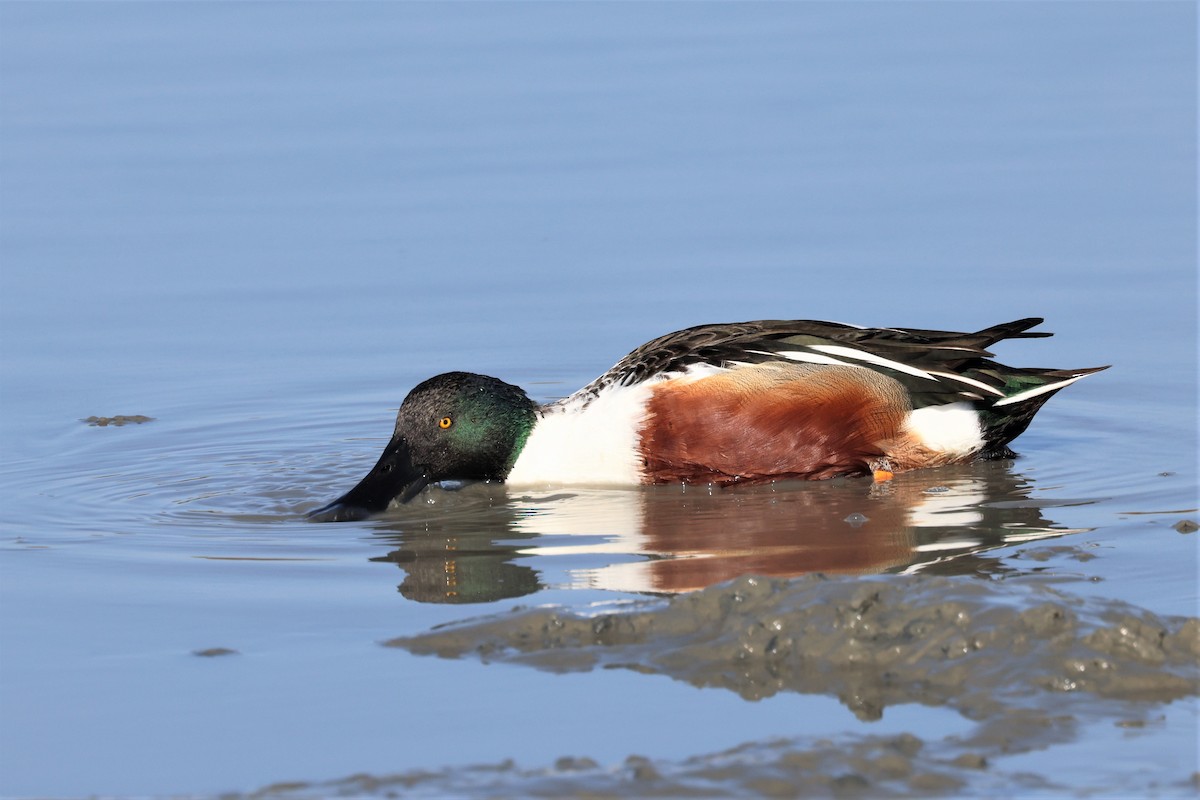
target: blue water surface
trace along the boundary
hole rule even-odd
[[[947,710],[904,706],[867,726],[831,698],[782,695],[758,702],[627,672],[553,676],[509,666],[417,658],[377,642],[527,602],[587,609],[644,597],[644,576],[613,565],[649,563],[637,532],[646,499],[583,494],[610,517],[580,515],[541,497],[514,502],[548,508],[548,524],[523,527],[472,494],[448,517],[432,492],[424,539],[382,523],[311,526],[301,514],[343,491],[373,463],[405,391],[445,369],[477,370],[522,385],[539,400],[569,394],[648,338],[697,323],[788,317],[967,331],[1036,314],[1057,337],[1002,345],[1006,363],[1063,368],[1115,365],[1055,397],[1017,444],[1024,457],[1000,477],[1013,495],[1047,500],[1034,526],[1096,555],[1089,561],[1001,548],[996,565],[1059,575],[1076,593],[1118,598],[1166,615],[1197,613],[1196,538],[1171,526],[1197,516],[1196,6],[1191,3],[422,3],[190,4],[0,2],[0,568],[0,796],[209,793],[308,779],[515,758],[531,766],[562,756],[679,758],[779,735],[903,731],[940,738],[968,724]],[[521,593],[486,595],[472,606],[422,602],[416,573],[386,555],[474,532],[491,548],[547,548],[507,560]],[[1148,729],[1127,762],[1117,737],[1097,736],[1088,755],[1119,772],[1196,769],[1195,703],[1174,705],[1170,731]],[[1050,749],[1019,763],[1086,789],[1087,767]],[[143,425],[89,427],[80,420],[122,413],[154,417]],[[220,645],[240,655],[200,659],[191,652]],[[573,552],[566,537],[583,533],[600,545]],[[984,478],[955,472],[952,489]]]

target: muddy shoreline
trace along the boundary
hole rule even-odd
[[[942,737],[858,734],[760,741],[675,762],[653,761],[634,754],[621,763],[601,765],[584,755],[563,755],[550,765],[519,765],[509,762],[375,776],[359,775],[333,782],[276,784],[251,795],[261,797],[425,795],[599,797],[704,796],[922,796],[973,793],[1138,791],[1161,795],[1189,795],[1199,787],[1195,764],[1181,764],[1177,773],[1130,777],[1130,786],[1059,784],[1053,775],[1007,770],[1004,758],[1076,741],[1085,727],[1100,724],[1137,729],[1174,701],[1195,697],[1200,689],[1200,618],[1160,616],[1120,601],[1079,597],[1050,582],[1033,579],[1000,583],[935,576],[829,578],[820,575],[788,580],[747,577],[694,593],[597,614],[553,608],[528,608],[451,625],[382,643],[417,654],[516,664],[551,672],[621,669],[670,677],[700,687],[718,687],[753,701],[784,691],[834,696],[864,721],[879,719],[888,706],[909,702],[950,708],[975,724],[967,734]]]

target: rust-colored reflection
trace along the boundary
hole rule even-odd
[[[457,603],[484,602],[533,593],[542,588],[546,571],[566,573],[568,586],[654,593],[683,593],[748,574],[789,577],[810,573],[858,574],[923,570],[944,573],[980,573],[1012,570],[998,559],[980,554],[1008,544],[1070,533],[1044,518],[1042,509],[1071,502],[1029,499],[1030,484],[999,462],[902,474],[883,484],[864,479],[805,482],[721,489],[673,486],[528,493],[497,486],[431,493],[424,506],[400,508],[387,518],[385,534],[395,549],[374,560],[396,563],[407,575],[398,590],[407,598],[424,602]]]
[[[599,588],[658,593],[687,592],[747,574],[789,577],[810,573],[857,574],[924,569],[945,573],[1001,571],[1007,569],[995,559],[981,560],[973,555],[1014,542],[1057,536],[1071,531],[1054,527],[1040,512],[1046,503],[1028,500],[1029,484],[998,463],[903,474],[883,484],[866,479],[782,484],[729,489],[657,487],[638,494],[638,525],[613,528],[618,546],[611,550],[646,556],[578,572],[579,583]],[[554,528],[553,510],[544,518],[523,525],[523,530]],[[555,548],[535,547],[526,551],[551,556]]]

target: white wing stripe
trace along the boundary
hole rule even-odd
[[[765,355],[778,355],[786,358],[790,360],[808,363],[845,366],[860,366],[853,364],[847,364],[843,361],[828,356],[802,351],[781,351],[777,353],[762,353]]]
[[[938,372],[930,371],[931,375],[952,380],[966,384],[972,385],[982,389],[992,394],[1003,397],[1003,392],[982,382],[964,376],[943,372]]]
[[[837,345],[811,345],[812,349],[846,358],[873,363],[890,369],[937,382],[937,379],[927,372],[868,352]]]
[[[1024,401],[1046,393],[1055,391],[1072,383],[1086,376],[1084,375],[1079,375],[1054,383],[1045,385],[1021,392],[998,401],[993,404],[993,407],[998,407]]]

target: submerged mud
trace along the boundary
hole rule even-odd
[[[957,796],[966,792],[1008,796],[1033,793],[1084,794],[1079,785],[1065,786],[1038,774],[994,769],[987,755],[951,739],[930,743],[908,733],[891,736],[852,736],[812,739],[784,739],[751,743],[720,752],[695,756],[681,761],[654,761],[634,754],[618,764],[602,765],[586,757],[563,757],[544,767],[526,768],[509,762],[409,772],[377,776],[362,774],[335,781],[315,783],[299,782],[270,785],[248,796],[228,795],[225,800],[244,798],[286,798],[483,797],[614,798],[693,797],[820,797],[855,798]],[[1157,777],[1140,787],[1156,795],[1188,795],[1198,788],[1194,775]],[[1109,794],[1114,787],[1099,785],[1096,790]]]
[[[98,416],[93,415],[81,420],[91,426],[99,427],[114,426],[122,426],[128,424],[142,424],[148,422],[154,421],[154,418],[140,414],[138,415],[118,415],[110,417]]]
[[[835,579],[813,576],[789,581],[748,577],[701,591],[609,613],[589,614],[552,608],[531,608],[444,627],[384,643],[419,654],[515,663],[555,672],[613,668],[665,675],[701,687],[721,687],[751,701],[786,691],[835,696],[863,720],[878,720],[889,705],[912,703],[949,707],[975,723],[967,732],[938,738],[863,733],[767,740],[674,762],[653,761],[633,754],[621,764],[600,765],[585,756],[563,756],[552,764],[529,768],[508,762],[377,776],[360,775],[329,783],[274,785],[255,796],[545,796],[550,797],[795,796],[872,797],[1038,792],[1192,794],[1197,788],[1196,764],[1180,764],[1176,773],[1130,775],[1120,787],[1098,772],[1094,784],[1006,767],[1005,758],[1074,742],[1095,723],[1134,729],[1161,712],[1164,703],[1196,696],[1200,687],[1200,619],[1160,616],[1119,601],[1078,597],[1042,581],[998,583],[936,576],[893,576],[870,579]]]
[[[877,719],[887,705],[912,702],[952,706],[970,719],[982,719],[1036,695],[1088,694],[1119,700],[1164,702],[1196,694],[1200,651],[1200,619],[1163,618],[1121,602],[1079,598],[1040,583],[998,593],[986,583],[931,576],[905,576],[882,579],[835,580],[814,576],[790,581],[749,577],[677,598],[651,608],[590,616],[553,609],[531,609],[391,640],[385,644],[423,654],[522,663],[555,672],[613,666],[663,674],[702,687],[722,687],[754,700],[785,691],[835,695],[862,719]]]

